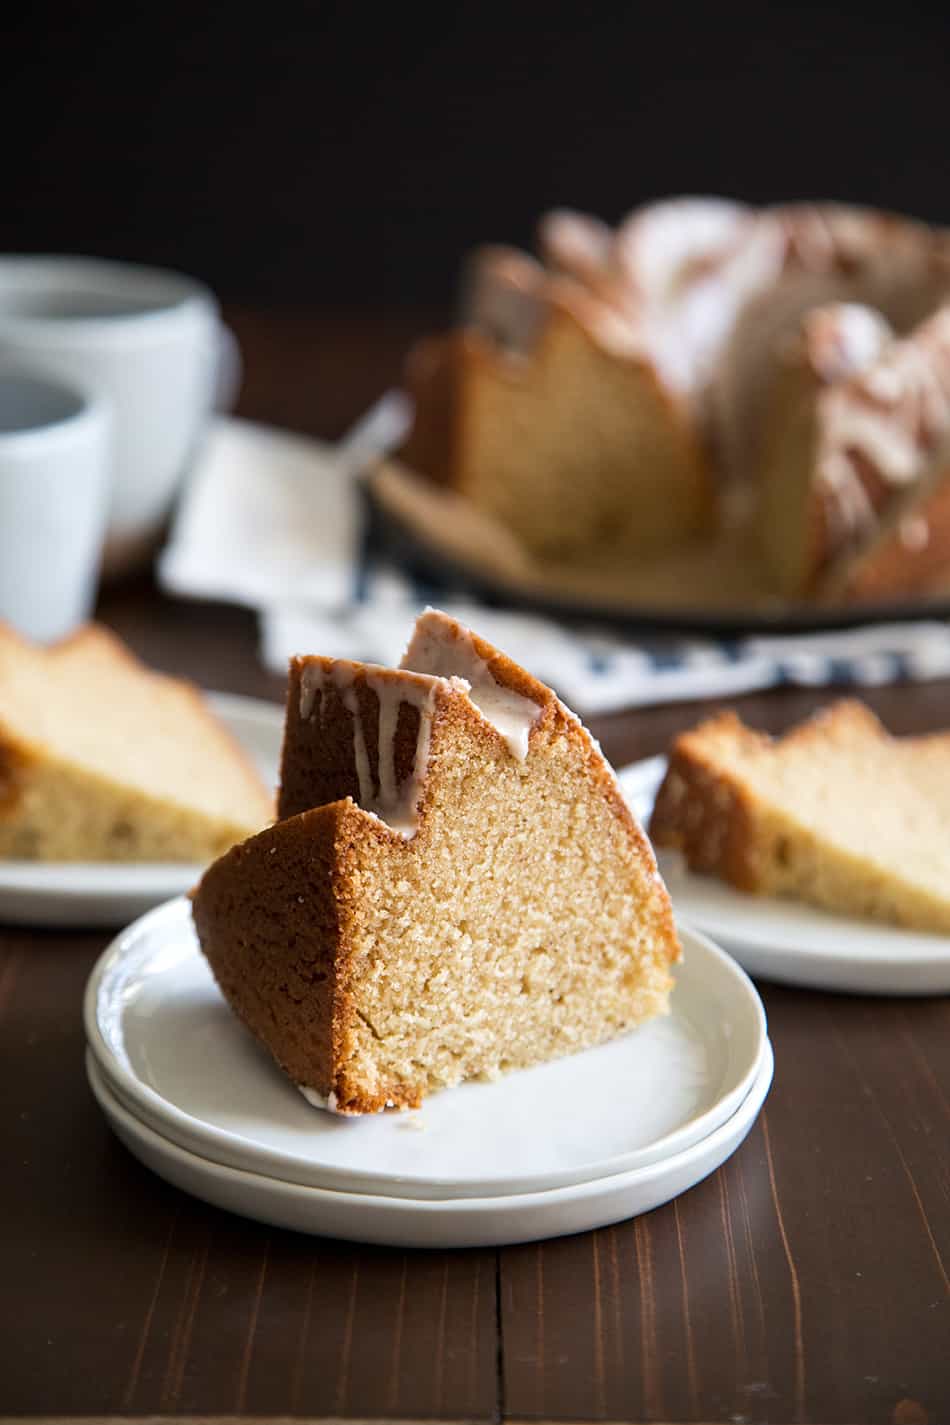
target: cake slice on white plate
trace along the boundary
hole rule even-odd
[[[53,861],[206,862],[273,819],[272,798],[247,757],[192,684],[149,670],[108,630],[91,624],[52,648],[36,647],[0,624],[0,858]]]
[[[292,661],[277,824],[229,851],[207,871],[194,896],[194,917],[201,945],[229,1005],[310,1099],[351,1115],[419,1104],[427,1093],[475,1077],[491,1077],[601,1043],[666,1010],[679,948],[668,897],[649,847],[595,741],[546,686],[443,613],[423,614],[399,670],[309,656]]]
[[[655,846],[682,851],[691,870],[717,876],[743,891],[764,895],[787,896],[834,911],[926,931],[950,933],[950,732],[907,738],[893,738],[869,709],[856,700],[841,700],[776,740],[746,727],[734,712],[722,713],[676,738],[649,823]]]

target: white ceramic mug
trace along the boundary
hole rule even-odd
[[[62,638],[89,616],[94,602],[109,505],[112,448],[110,412],[105,399],[6,364],[0,366],[0,618],[31,640],[46,642]]]
[[[227,403],[239,380],[240,362],[234,337],[221,324],[217,300],[204,285],[179,273],[129,264],[66,256],[1,256],[0,261],[0,357],[22,361],[68,383],[79,383],[104,395],[111,405],[113,433],[112,490],[104,559],[104,571],[117,574],[147,560],[214,406]]]

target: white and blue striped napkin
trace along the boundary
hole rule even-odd
[[[307,651],[392,665],[401,657],[415,615],[431,603],[456,616],[550,684],[568,704],[585,715],[691,699],[727,697],[782,684],[848,689],[950,676],[950,626],[937,619],[865,626],[830,632],[721,639],[675,635],[636,636],[619,630],[475,602],[450,588],[416,580],[367,539],[355,473],[368,453],[388,447],[406,417],[401,400],[390,396],[378,405],[342,445],[334,447],[241,420],[219,418],[187,484],[158,572],[165,589],[180,596],[219,599],[255,607],[261,619],[261,655],[267,666],[282,673],[290,655]]]

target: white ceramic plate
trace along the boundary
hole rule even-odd
[[[611,1043],[492,1083],[469,1083],[431,1097],[417,1113],[343,1119],[312,1108],[229,1011],[196,944],[188,902],[180,898],[152,912],[124,932],[104,954],[91,977],[86,996],[86,1029],[90,1047],[112,1090],[135,1116],[188,1151],[229,1166],[301,1184],[393,1196],[440,1199],[538,1191],[640,1167],[693,1145],[727,1120],[749,1093],[764,1053],[765,1017],[756,989],[733,961],[702,937],[687,933],[670,1013]]]
[[[751,1090],[735,1113],[707,1137],[679,1152],[640,1169],[546,1191],[503,1197],[432,1200],[345,1192],[306,1186],[222,1165],[183,1149],[142,1122],[113,1093],[90,1053],[86,1065],[93,1092],[116,1134],[137,1158],[170,1183],[212,1204],[253,1219],[302,1232],[397,1247],[461,1248],[533,1241],[594,1229],[650,1211],[697,1184],[725,1161],[745,1139],[768,1093],[774,1068],[771,1047],[766,1038],[762,1060]]]
[[[909,995],[950,993],[950,938],[835,915],[791,900],[748,895],[716,879],[689,872],[678,853],[660,852],[657,856],[678,916],[725,945],[749,972],[763,978],[820,989],[872,994]],[[638,818],[646,825],[666,766],[666,758],[655,757],[628,767],[619,774],[624,793]]]
[[[191,888],[203,868],[185,863],[54,863],[30,861],[0,861],[0,922],[46,926],[113,928],[124,925],[150,908]],[[283,725],[283,707],[263,701],[223,694],[209,694],[209,703],[255,762],[269,786],[276,785]]]

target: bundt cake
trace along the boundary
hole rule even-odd
[[[205,874],[193,897],[194,920],[201,945],[228,1004],[311,1101],[347,1115],[418,1105],[428,1092],[474,1077],[488,1077],[595,1045],[666,1009],[678,948],[669,901],[649,845],[634,821],[598,745],[551,691],[495,649],[443,614],[428,610],[420,619],[398,671],[319,657],[296,658],[291,665],[277,823],[226,853]]]
[[[207,862],[269,821],[273,815],[272,799],[243,753],[192,685],[148,670],[106,629],[90,624],[57,646],[34,647],[0,624],[0,857],[52,861],[158,861]]]
[[[675,739],[649,825],[654,845],[682,852],[690,869],[722,878],[745,892],[796,898],[830,910],[928,931],[950,933],[950,733],[900,739],[892,738],[869,709],[856,700],[841,700],[776,740],[747,728],[732,711],[712,718]]]
[[[950,234],[895,215],[831,204],[755,209],[717,199],[681,199],[640,208],[615,230],[581,214],[561,210],[545,216],[538,231],[542,261],[494,248],[478,254],[463,286],[466,295],[459,327],[409,355],[406,377],[417,415],[398,460],[433,481],[449,486],[506,527],[536,556],[595,565],[617,553],[649,557],[736,531],[762,558],[763,597],[853,599],[932,587],[943,564],[936,456],[943,424],[945,313],[950,307]],[[926,521],[930,553],[925,574],[903,572],[909,550],[900,536],[918,483],[929,492],[911,527]],[[911,474],[902,453],[897,474],[890,455],[907,441],[907,421],[919,406],[926,429],[917,441]],[[797,377],[788,369],[792,349],[799,351]]]

